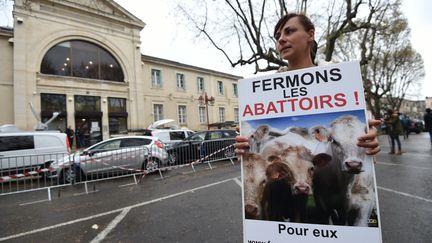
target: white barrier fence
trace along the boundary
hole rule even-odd
[[[158,172],[163,179],[162,172],[188,166],[195,170],[194,164],[205,163],[212,169],[211,163],[220,160],[230,160],[232,164],[235,157],[234,150],[235,139],[225,139],[200,142],[201,141],[171,146],[167,150],[154,147],[129,147],[115,150],[109,149],[90,151],[79,151],[72,154],[54,154],[4,157],[0,157],[0,196],[18,193],[40,190],[47,190],[49,200],[51,200],[51,188],[69,186],[73,184],[84,183],[86,192],[88,194],[88,183],[123,177],[133,177],[135,183],[139,183],[141,178],[151,172]]]

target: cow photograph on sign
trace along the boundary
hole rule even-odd
[[[374,227],[378,227],[377,207],[372,157],[365,155],[365,149],[357,146],[357,138],[367,132],[365,113],[361,110],[308,115],[243,121],[242,124],[245,134],[249,134],[250,151],[243,156],[244,196],[244,214],[246,219],[251,219],[298,223]]]

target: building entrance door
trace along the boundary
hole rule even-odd
[[[77,137],[77,148],[81,148],[90,146],[102,140],[102,119],[101,104],[100,97],[96,96],[87,96],[75,95],[75,121]]]
[[[79,148],[88,147],[101,141],[102,141],[102,138],[101,117],[76,117],[75,120],[76,128],[77,126],[76,133],[76,138],[77,148]]]

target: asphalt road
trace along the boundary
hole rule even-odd
[[[1,213],[0,222],[0,241],[15,242],[242,242],[240,167],[238,162],[233,165],[227,161],[213,163],[213,170],[204,165],[197,166],[195,173],[188,167],[166,172],[162,181],[158,174],[146,176],[138,185],[133,184],[132,178],[125,178],[90,184],[88,188],[93,193],[85,194],[83,184],[52,191],[52,201],[46,201],[47,195],[46,191],[0,196]],[[427,134],[412,135],[408,140],[402,140],[404,155],[390,155],[386,153],[390,150],[386,136],[380,137],[383,150],[378,156],[376,169],[383,241],[388,243],[409,242],[431,242],[432,230],[432,176],[432,152]]]

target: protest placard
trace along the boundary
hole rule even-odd
[[[372,157],[365,154],[365,149],[357,146],[357,138],[366,133],[368,128],[364,94],[359,63],[354,61],[248,78],[239,81],[239,110],[241,135],[249,137],[250,149],[242,157],[242,181],[244,242],[294,242],[298,243],[329,242],[359,243],[368,242],[382,242],[380,224],[379,210],[374,167]]]

